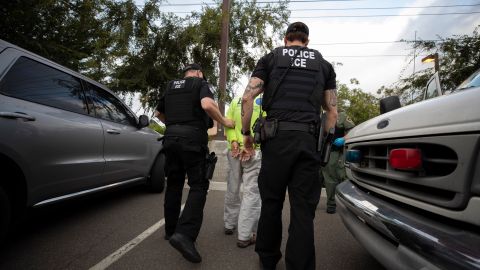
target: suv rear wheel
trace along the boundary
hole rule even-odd
[[[165,155],[161,152],[156,159],[154,164],[151,170],[149,182],[149,187],[151,191],[156,193],[160,193],[164,190],[165,184]]]
[[[11,206],[9,197],[3,188],[3,187],[0,186],[0,244],[5,237],[9,229],[10,224],[11,220]]]

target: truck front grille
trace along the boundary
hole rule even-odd
[[[374,168],[382,170],[390,171],[394,170],[389,167],[389,154],[391,150],[401,148],[410,148],[419,149],[422,151],[423,159],[423,169],[415,172],[405,172],[397,171],[400,175],[402,174],[409,177],[437,177],[449,175],[455,170],[458,162],[458,158],[455,152],[451,149],[445,146],[434,144],[401,144],[397,145],[375,145],[360,147],[356,149],[361,151],[363,158],[361,167],[368,168]]]
[[[433,140],[426,138],[419,138],[414,144],[412,139],[406,140],[399,140],[379,142],[355,143],[347,145],[347,150],[359,150],[363,160],[359,163],[355,163],[347,164],[355,181],[359,182],[418,200],[445,207],[455,209],[466,206],[466,196],[468,192],[468,188],[463,181],[467,181],[467,172],[463,170],[466,164],[460,164],[459,157],[456,151],[451,149],[457,149],[448,143],[449,140],[441,139],[438,144]],[[399,148],[413,148],[422,150],[423,166],[421,170],[415,171],[404,171],[391,168],[388,161],[390,151]]]

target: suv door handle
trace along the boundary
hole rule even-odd
[[[115,129],[109,129],[108,128],[107,133],[112,134],[120,134],[121,132]]]
[[[23,119],[27,121],[35,121],[36,119],[36,118],[25,113],[19,112],[0,112],[0,117],[13,119],[17,119],[19,118]]]

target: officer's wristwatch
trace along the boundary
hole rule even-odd
[[[242,128],[241,133],[242,135],[249,136],[251,134],[250,130],[244,131]]]

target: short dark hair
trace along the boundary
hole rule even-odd
[[[307,25],[305,23],[301,22],[294,22],[289,25],[286,31],[286,35],[287,34],[291,32],[302,32],[306,34],[308,37],[309,33],[309,29]]]
[[[286,39],[291,42],[295,41],[296,40],[303,42],[301,43],[306,43],[308,40],[308,35],[302,32],[291,32],[286,35]]]

